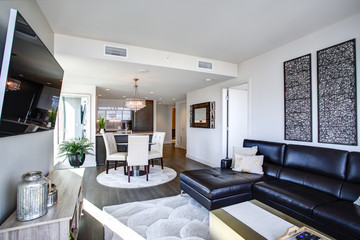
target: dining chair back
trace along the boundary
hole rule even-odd
[[[151,151],[155,152],[159,152],[161,154],[161,158],[163,154],[163,147],[165,135],[165,132],[154,132],[153,134],[152,141],[153,145],[151,145]]]
[[[117,146],[114,134],[112,132],[102,133],[103,137],[106,151],[106,155],[107,157],[116,152],[117,152]]]
[[[136,166],[147,165],[148,156],[149,136],[147,135],[129,135],[128,138],[128,154],[127,158],[128,166]]]
[[[107,133],[102,133],[102,137],[103,136],[106,153],[106,172],[108,175],[109,163],[109,162],[113,161],[115,164],[115,169],[116,171],[118,161],[123,162],[124,170],[124,174],[126,174],[126,161],[127,153],[125,152],[118,152],[117,150],[117,146],[114,134],[111,132],[105,132]]]
[[[154,159],[160,159],[162,170],[163,168],[163,147],[165,136],[165,132],[154,132],[153,134],[152,141],[151,150],[149,153],[149,163],[150,165],[150,159],[152,163],[152,166],[154,166]]]
[[[146,175],[146,179],[148,182],[148,173],[149,169],[148,162],[148,157],[149,135],[129,135],[128,138],[128,149],[127,162],[128,182],[130,182],[130,167],[137,166],[144,166]]]

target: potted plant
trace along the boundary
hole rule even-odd
[[[59,146],[59,156],[64,156],[68,158],[70,165],[74,167],[78,167],[84,164],[86,154],[93,155],[95,155],[91,152],[93,151],[94,143],[89,142],[88,138],[83,138],[79,140],[75,140],[63,141]]]
[[[132,130],[132,122],[130,119],[127,123],[127,130]]]
[[[47,125],[49,128],[52,127],[53,124],[56,118],[57,112],[57,110],[53,108],[50,110],[49,109],[48,118],[48,125]]]
[[[100,115],[99,117],[98,124],[100,129],[100,133],[104,133],[105,125],[106,125],[106,121],[105,116]]]

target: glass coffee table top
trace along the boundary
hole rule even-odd
[[[210,212],[210,231],[211,239],[247,239],[256,240],[271,239],[275,240],[286,233],[287,229],[294,226],[300,227],[304,226],[312,230],[316,231],[315,229],[271,207],[256,200],[249,201],[236,204],[219,209],[214,210]],[[317,232],[325,237],[325,239],[333,239],[318,231]]]

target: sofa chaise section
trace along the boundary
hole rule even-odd
[[[180,187],[191,196],[198,201],[204,206],[210,210],[249,200],[253,198],[252,193],[252,187],[255,182],[263,181],[265,180],[269,181],[278,176],[283,162],[286,144],[248,140],[243,144],[247,147],[258,146],[258,154],[264,155],[264,175],[244,173],[233,171],[229,169],[212,168],[186,171],[180,174]]]
[[[185,171],[180,174],[180,188],[186,192],[208,209],[211,210],[252,199],[252,194],[251,190],[253,183],[264,180],[265,176],[258,174],[253,174],[236,172],[229,169],[213,168],[204,169]]]

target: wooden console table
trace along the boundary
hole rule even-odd
[[[0,240],[26,240],[41,239],[64,240],[69,240],[70,231],[72,231],[75,239],[77,238],[81,215],[83,198],[82,183],[84,168],[79,169],[55,170],[47,177],[50,178],[52,183],[56,184],[58,191],[58,197],[57,204],[48,208],[47,214],[37,219],[25,222],[20,222],[16,220],[16,210],[0,227]]]

